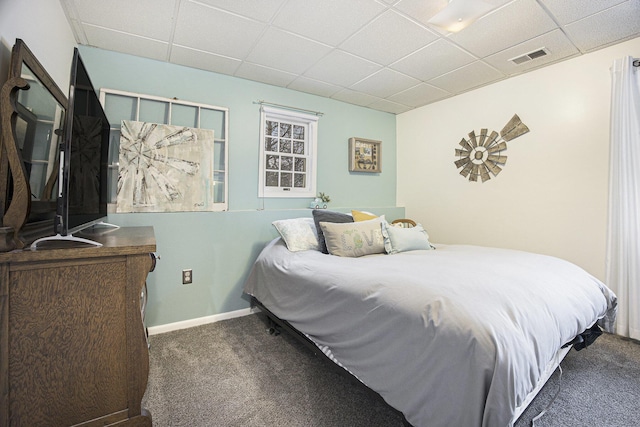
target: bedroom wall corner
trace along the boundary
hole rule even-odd
[[[604,279],[608,190],[610,75],[609,69],[614,59],[627,55],[640,56],[640,37],[568,60],[402,114],[397,116],[398,174],[398,205],[406,207],[407,216],[422,222],[435,242],[471,244],[512,248],[557,256],[576,263],[600,279]],[[508,143],[507,162],[498,176],[486,182],[470,182],[460,175],[454,163],[459,141],[471,131],[483,128],[499,131],[514,114],[518,114],[531,131]]]

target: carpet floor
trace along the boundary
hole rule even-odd
[[[256,314],[158,335],[150,337],[150,364],[149,381],[143,404],[151,413],[155,427],[232,427],[292,426],[301,427],[386,427],[403,426],[403,417],[382,402],[378,396],[337,373],[311,351],[286,333],[275,336],[268,333],[264,316]],[[567,426],[627,427],[640,425],[640,345],[636,342],[605,334],[591,346],[579,352],[572,350],[562,364],[563,372],[561,381],[557,370],[514,427],[530,426],[532,418],[545,408],[561,382],[561,391],[545,415],[536,423],[536,427]]]

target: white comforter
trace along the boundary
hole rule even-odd
[[[245,285],[245,292],[255,297],[280,318],[288,321],[320,346],[327,346],[336,360],[384,398],[390,405],[403,412],[413,426],[495,427],[512,425],[514,412],[537,383],[540,376],[559,348],[597,321],[608,330],[615,317],[616,297],[607,287],[579,267],[557,258],[517,251],[469,246],[439,246],[436,250],[407,252],[393,255],[374,255],[357,258],[343,258],[312,251],[289,253],[281,239],[276,239],[265,248],[257,260]]]

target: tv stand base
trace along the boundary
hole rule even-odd
[[[40,238],[34,241],[30,246],[30,250],[34,251],[37,250],[38,244],[47,241],[69,241],[73,242],[89,244],[98,247],[104,246],[101,243],[91,240],[71,235],[63,236],[59,234],[54,235],[56,236],[51,236]]]

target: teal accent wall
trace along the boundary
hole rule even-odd
[[[306,208],[311,199],[258,198],[258,183],[260,107],[255,102],[259,100],[322,112],[318,129],[318,190],[331,195],[331,208],[345,212],[358,209],[386,215],[390,219],[404,217],[404,208],[396,208],[396,121],[393,115],[317,96],[224,75],[89,47],[80,46],[80,52],[94,86],[203,103],[229,108],[229,208],[228,212],[110,214],[108,221],[123,226],[148,225],[154,226],[160,260],[148,279],[149,293],[147,326],[155,326],[232,311],[248,307],[248,300],[242,296],[242,286],[253,262],[266,243],[278,235],[271,222],[277,219],[311,216],[311,210]],[[348,139],[354,136],[382,141],[382,174],[352,173],[348,171]],[[181,285],[181,271],[188,268],[193,269],[193,284]]]

